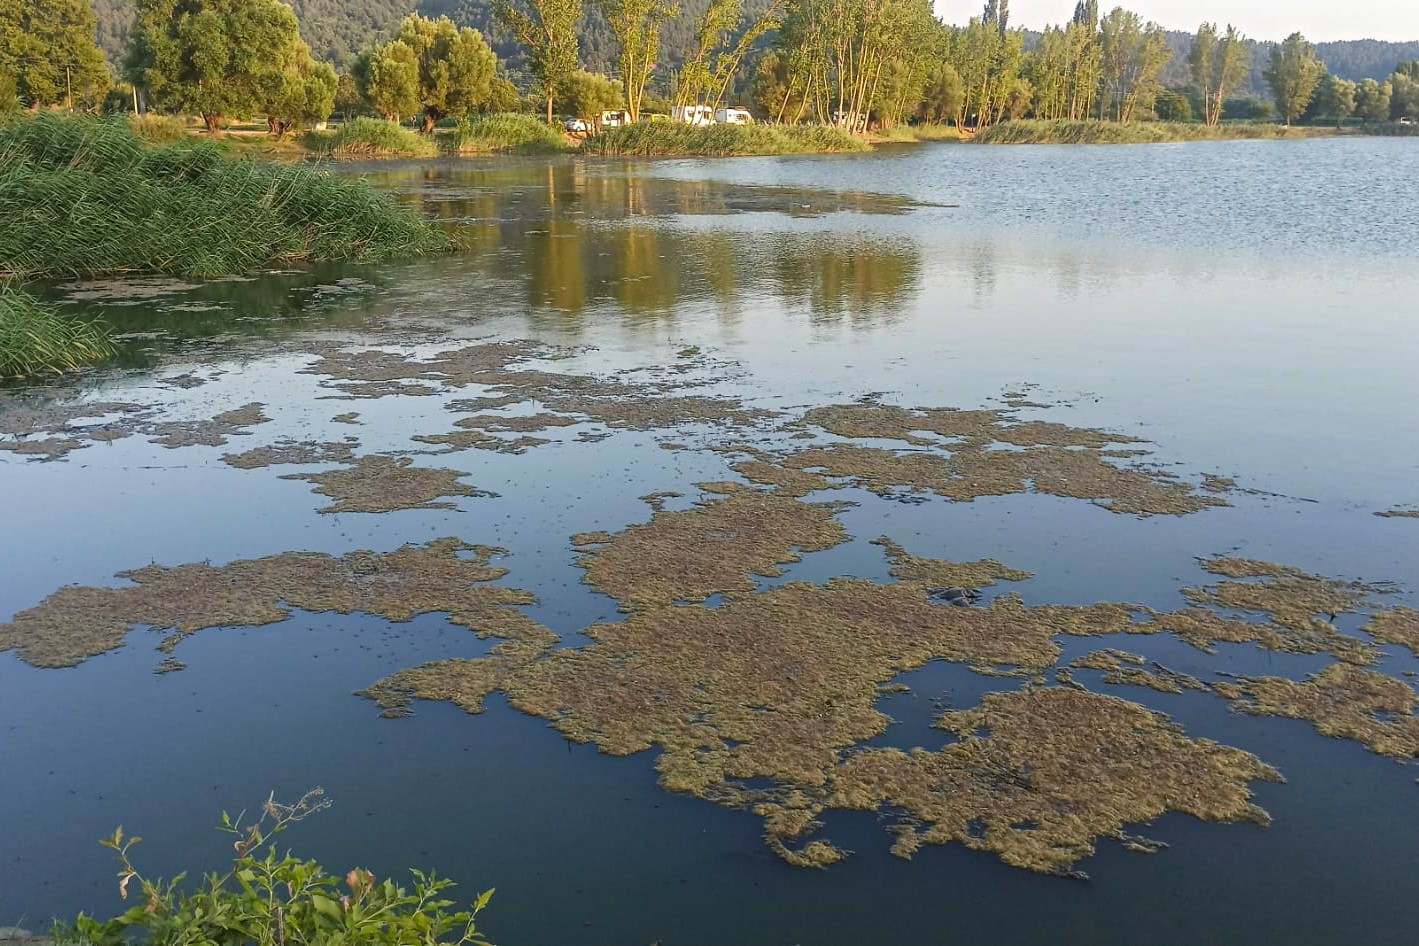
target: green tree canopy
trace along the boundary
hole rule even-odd
[[[1273,50],[1270,64],[1264,72],[1264,77],[1271,87],[1279,115],[1288,126],[1306,111],[1325,73],[1325,68],[1317,58],[1315,47],[1300,32],[1292,34]]]
[[[961,77],[949,63],[942,63],[931,72],[923,93],[918,115],[924,121],[935,124],[939,124],[958,119],[965,97],[965,90]]]
[[[1419,118],[1419,61],[1399,65],[1390,80],[1392,92],[1391,99],[1391,117],[1396,120],[1403,118]]]
[[[333,104],[335,73],[316,66],[301,36],[293,9],[278,0],[137,0],[137,20],[124,67],[131,81],[146,92],[149,102],[160,108],[201,114],[209,132],[217,131],[226,115],[266,115],[274,128],[325,117],[314,113]]]
[[[1189,60],[1193,81],[1200,93],[1204,113],[1203,119],[1206,124],[1214,126],[1220,123],[1224,104],[1229,96],[1247,79],[1251,66],[1251,55],[1246,39],[1230,24],[1224,34],[1219,34],[1217,24],[1203,23],[1199,29],[1190,52]]]
[[[1137,14],[1117,7],[1101,20],[1099,37],[1105,94],[1100,107],[1112,106],[1114,119],[1129,123],[1139,112],[1151,109],[1161,87],[1159,78],[1173,55],[1167,44],[1165,31],[1156,23],[1144,23]]]
[[[101,104],[112,83],[108,67],[96,42],[96,17],[89,0],[0,0],[0,93],[12,102],[17,99],[27,105],[42,106],[62,105],[72,108],[93,108]]]
[[[602,112],[623,107],[625,103],[624,93],[620,83],[601,75],[577,69],[569,76],[562,89],[559,97],[565,111],[575,116],[591,121],[598,121]]]
[[[518,0],[494,0],[494,8],[499,19],[507,25],[529,52],[529,66],[545,99],[547,120],[551,124],[556,95],[579,66],[577,23],[583,12],[583,0],[525,0],[525,6],[519,5]]]
[[[645,89],[660,52],[661,31],[664,24],[679,13],[679,4],[668,0],[595,0],[615,36],[619,47],[618,63],[624,88],[626,106],[633,121],[638,120],[643,101]]]
[[[1373,79],[1368,79],[1359,84],[1355,97],[1355,114],[1364,121],[1386,121],[1390,118],[1391,104],[1391,87],[1389,83],[1380,83]]]
[[[1357,84],[1337,77],[1328,73],[1320,84],[1312,105],[1312,113],[1315,118],[1339,123],[1350,117],[1356,110]]]

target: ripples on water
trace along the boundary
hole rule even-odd
[[[1193,557],[1234,550],[1328,574],[1391,580],[1418,591],[1419,525],[1371,513],[1419,502],[1419,415],[1411,382],[1419,350],[1419,274],[1413,265],[1419,146],[1407,140],[1352,139],[1133,147],[905,148],[862,157],[659,162],[501,161],[368,166],[375,182],[458,229],[470,252],[408,264],[295,272],[176,290],[153,299],[76,301],[129,334],[126,373],[85,382],[96,397],[170,403],[190,417],[265,400],[283,435],[361,437],[364,452],[407,449],[409,436],[447,426],[437,397],[328,402],[296,353],[312,330],[358,344],[497,336],[593,347],[569,371],[667,364],[687,345],[731,364],[719,389],[779,409],[879,393],[900,404],[978,406],[1018,389],[1054,406],[1039,417],[1148,437],[1181,473],[1219,472],[1255,490],[1221,512],[1141,522],[1043,496],[904,506],[862,494],[843,522],[860,540],[887,533],[931,556],[998,559],[1039,575],[1024,591],[1030,603],[1122,600],[1173,607],[1179,585],[1199,580]],[[1146,832],[1175,846],[1150,859],[1102,843],[1087,885],[1026,875],[952,845],[898,861],[871,815],[835,816],[832,836],[859,853],[827,873],[788,870],[761,847],[755,819],[657,789],[649,758],[611,759],[565,741],[495,697],[479,719],[433,703],[402,724],[383,721],[351,691],[403,666],[486,647],[435,615],[402,626],[358,616],[302,615],[270,629],[204,632],[180,647],[187,671],[154,678],[153,634],[70,671],[39,671],[0,655],[0,748],[7,770],[0,810],[0,924],[111,905],[110,870],[93,840],[120,822],[144,834],[150,864],[215,864],[224,843],[205,829],[219,810],[324,783],[339,804],[291,840],[334,866],[365,863],[383,874],[430,864],[475,888],[498,885],[490,923],[499,943],[1062,942],[1404,942],[1419,812],[1407,769],[1289,721],[1237,718],[1221,700],[1127,691],[1125,696],[1171,714],[1191,732],[1255,751],[1291,780],[1257,789],[1277,823],[1267,831],[1166,817]],[[9,617],[65,583],[106,584],[122,568],[311,550],[383,548],[451,533],[509,547],[510,583],[539,591],[534,616],[567,635],[615,610],[580,584],[566,536],[645,518],[638,495],[724,475],[717,458],[660,450],[650,437],[624,433],[606,442],[547,447],[523,457],[454,455],[501,499],[466,501],[462,511],[319,517],[305,486],[223,467],[206,447],[171,454],[134,439],[78,451],[63,463],[0,463],[0,512],[8,557],[0,581],[0,616]],[[934,696],[970,705],[982,681],[960,668],[933,664],[908,678],[917,695],[888,698],[898,744],[929,739]],[[811,580],[881,569],[860,544],[809,557],[788,575]],[[1319,668],[1315,659],[1238,652],[1223,655],[1245,671],[1299,675]],[[190,392],[157,382],[212,361],[225,373]],[[1150,655],[1183,672],[1203,672],[1189,649],[1160,640]],[[329,427],[329,416],[359,409],[363,427]]]

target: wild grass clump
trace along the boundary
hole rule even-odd
[[[188,140],[192,134],[185,122],[178,117],[165,115],[149,114],[128,116],[129,125],[138,137],[152,144],[164,144]]]
[[[961,130],[955,126],[946,124],[921,124],[917,125],[898,125],[890,129],[877,132],[877,137],[887,141],[896,142],[958,141],[962,139]]]
[[[453,135],[449,136],[447,150],[461,154],[509,153],[522,154],[550,154],[572,150],[565,135],[560,129],[548,125],[539,117],[527,114],[506,113],[482,117],[477,117],[461,124]]]
[[[74,370],[112,356],[116,352],[106,329],[99,323],[65,317],[28,294],[0,286],[0,379],[21,379]]]
[[[672,122],[644,122],[633,125],[608,129],[586,140],[581,147],[585,153],[609,156],[734,156],[853,152],[870,150],[867,142],[839,128],[824,126],[724,125],[698,126]]]
[[[41,114],[0,129],[0,277],[41,278],[150,273],[220,276],[278,264],[306,261],[372,261],[449,249],[446,235],[363,182],[313,169],[235,158],[216,143],[193,141],[150,148],[123,120]]]
[[[426,157],[436,155],[437,149],[432,137],[422,136],[391,121],[361,116],[329,132],[309,134],[302,140],[315,153],[333,157],[354,159],[376,157]]]
[[[985,144],[1129,144],[1244,139],[1282,139],[1311,137],[1332,133],[1331,129],[1294,127],[1266,123],[1227,123],[1217,126],[1197,124],[1162,122],[1146,122],[1126,123],[1094,120],[1079,121],[1019,120],[994,125],[977,134],[973,141]]]

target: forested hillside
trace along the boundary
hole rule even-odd
[[[490,0],[290,0],[301,22],[303,34],[317,56],[342,65],[376,39],[390,35],[405,15],[417,11],[429,16],[447,15],[460,25],[472,26],[482,31],[501,58],[517,71],[526,57],[510,35],[493,22]],[[1337,77],[1353,81],[1387,78],[1401,62],[1419,60],[1419,41],[1402,43],[1362,40],[1317,43],[1319,56]],[[581,54],[583,65],[594,71],[610,71],[617,56],[613,37],[600,13],[590,3],[581,25]],[[132,0],[93,0],[98,20],[98,39],[107,56],[116,63],[121,56],[133,13]],[[708,0],[683,0],[681,16],[667,25],[663,33],[665,62],[677,67],[693,43],[695,23],[708,4]],[[1193,34],[1173,31],[1167,37],[1174,56],[1162,78],[1167,85],[1186,85],[1190,80],[1187,55]],[[1272,42],[1256,42],[1254,48],[1252,77],[1242,92],[1260,97],[1267,93],[1261,74],[1268,61]],[[769,0],[748,0],[745,11],[752,17],[766,7]]]

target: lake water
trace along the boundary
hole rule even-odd
[[[616,603],[585,585],[568,536],[647,520],[642,495],[668,489],[696,498],[694,483],[731,478],[711,430],[555,429],[524,455],[471,450],[429,457],[409,437],[449,430],[447,402],[477,391],[342,400],[330,377],[300,371],[332,343],[430,353],[490,339],[528,339],[576,350],[554,370],[659,379],[681,361],[708,391],[787,413],[871,395],[905,406],[999,407],[1027,396],[1021,417],[1117,431],[1149,440],[1153,463],[1190,481],[1206,473],[1236,479],[1230,507],[1142,519],[1039,493],[901,504],[850,487],[841,519],[854,541],[785,567],[785,579],[887,578],[874,538],[887,534],[919,555],[963,561],[992,557],[1037,576],[1017,589],[1028,604],[1122,601],[1163,609],[1180,607],[1179,589],[1209,581],[1196,558],[1227,553],[1398,586],[1386,605],[1419,602],[1419,521],[1373,513],[1419,505],[1419,267],[1419,144],[1400,138],[1121,147],[899,147],[867,157],[600,162],[575,159],[397,163],[348,168],[457,229],[466,253],[383,266],[315,268],[116,297],[110,289],[55,287],[52,294],[126,332],[122,364],[66,385],[0,392],[10,409],[57,396],[160,405],[164,420],[198,419],[258,401],[273,420],[222,446],[160,447],[148,435],[86,445],[55,461],[0,452],[0,621],[69,584],[113,586],[124,569],[313,552],[386,551],[448,535],[507,549],[505,584],[537,593],[526,613],[580,647],[582,628],[616,618]],[[1414,769],[1295,721],[1237,715],[1217,696],[1087,684],[1167,713],[1189,733],[1253,751],[1288,779],[1253,786],[1273,825],[1214,824],[1171,813],[1142,830],[1171,846],[1149,858],[1102,839],[1082,881],[1030,874],[953,843],[896,859],[876,814],[829,812],[828,833],[854,856],[824,871],[791,868],[767,850],[756,817],[657,787],[653,753],[611,758],[492,697],[479,717],[433,701],[394,721],[353,691],[422,661],[484,655],[490,645],[435,613],[407,622],[301,611],[269,627],[202,630],[175,648],[186,670],[156,675],[162,631],[134,630],[123,647],[67,669],[40,669],[0,653],[0,925],[117,909],[111,865],[95,841],[119,823],[146,839],[136,853],[153,874],[220,866],[228,841],[211,829],[220,813],[323,785],[336,805],[288,835],[293,848],[341,870],[358,863],[385,877],[421,865],[458,880],[465,895],[496,885],[486,929],[504,946],[567,944],[1128,943],[1410,943],[1419,805]],[[350,436],[359,455],[389,453],[459,470],[491,497],[453,497],[454,508],[328,515],[309,484],[280,477],[323,467],[233,469],[221,455],[290,438],[339,441]],[[932,717],[1018,683],[932,662],[879,704],[897,722],[874,744],[940,747]],[[1330,661],[1233,645],[1211,658],[1170,638],[1107,641],[1198,677],[1222,670],[1300,678]],[[1419,669],[1402,648],[1385,647],[1384,673]],[[1069,640],[1066,661],[1106,643]]]

